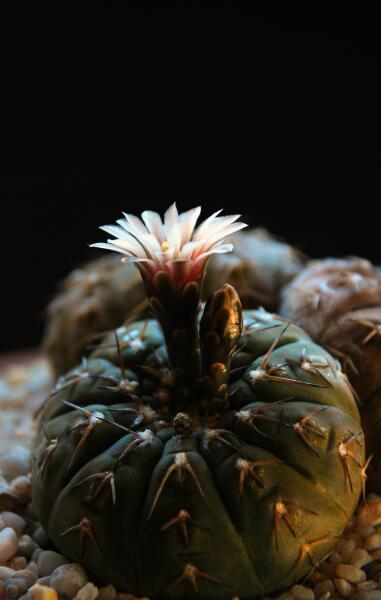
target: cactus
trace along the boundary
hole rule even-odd
[[[209,252],[226,252],[232,247],[222,239],[234,230],[233,217],[212,217],[194,231],[196,213],[179,217],[172,206],[164,221],[164,236],[154,232],[163,250],[152,251],[155,242],[130,215],[125,215],[136,240],[143,240],[144,252],[117,228],[107,229],[118,238],[112,241],[136,262],[142,276],[153,319],[129,323],[106,335],[98,347],[77,367],[59,379],[45,405],[33,453],[33,497],[41,522],[55,546],[72,560],[80,562],[102,582],[112,582],[121,590],[154,598],[251,599],[278,590],[305,576],[331,549],[351,517],[365,483],[364,442],[356,403],[338,361],[316,344],[300,327],[262,309],[242,311],[236,290],[226,283],[210,296],[200,317],[201,284]],[[150,213],[144,222],[153,229],[159,220]]]
[[[312,262],[284,289],[281,310],[283,315],[298,322],[313,338],[316,342],[323,345],[340,360],[356,395],[361,401],[360,412],[366,439],[369,464],[368,477],[368,489],[381,493],[381,440],[380,436],[381,410],[381,268],[373,265],[367,260],[355,257],[346,259],[328,259]]]
[[[139,275],[131,265],[122,262],[112,255],[90,262],[82,268],[72,272],[63,283],[60,291],[48,307],[44,345],[56,375],[60,375],[72,368],[81,360],[81,356],[88,346],[95,343],[94,336],[123,324],[127,318],[138,315],[144,316],[147,306],[144,290]],[[269,310],[275,310],[278,304],[280,289],[303,267],[303,256],[292,247],[275,239],[264,229],[252,229],[234,234],[234,251],[229,255],[216,255],[211,258],[204,283],[204,295],[205,299],[218,287],[226,282],[232,284],[237,290],[244,308],[254,308],[262,306]]]
[[[61,285],[60,291],[47,308],[46,330],[44,337],[44,347],[57,376],[66,372],[77,364],[86,348],[96,341],[96,336],[122,324],[127,318],[144,313],[146,306],[146,299],[139,274],[132,265],[122,263],[112,255],[91,261],[82,268],[74,270]]]

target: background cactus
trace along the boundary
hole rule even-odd
[[[83,353],[88,345],[94,343],[94,335],[101,333],[122,325],[127,318],[138,315],[143,315],[147,309],[147,303],[140,275],[131,264],[122,263],[117,257],[107,256],[93,261],[74,271],[65,279],[58,294],[48,307],[44,345],[56,375],[63,374],[80,362]],[[234,251],[228,255],[216,255],[211,257],[204,284],[204,299],[225,282],[231,283],[238,291],[244,308],[254,308],[262,306],[269,310],[275,310],[278,304],[280,290],[303,267],[303,257],[299,252],[287,244],[277,240],[263,229],[256,229],[236,233],[233,237]]]
[[[356,393],[361,400],[361,417],[365,433],[368,454],[373,457],[370,463],[368,473],[368,485],[370,490],[381,492],[381,368],[381,268],[373,265],[367,260],[358,258],[328,259],[312,262],[284,289],[281,310],[282,314],[296,321],[309,332],[316,342],[323,345],[341,360],[345,371]]]

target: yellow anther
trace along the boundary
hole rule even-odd
[[[164,240],[161,245],[163,252],[164,252],[168,251],[170,247],[168,241]]]

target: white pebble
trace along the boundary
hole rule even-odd
[[[50,579],[50,586],[56,590],[59,596],[66,600],[71,600],[87,582],[88,578],[86,573],[82,566],[76,563],[71,563],[57,567],[53,572]]]
[[[296,585],[292,586],[292,593],[294,597],[298,600],[314,600],[314,592],[313,590],[302,585]]]
[[[376,582],[372,580],[368,580],[360,583],[356,586],[357,591],[368,590],[376,589],[378,586]]]
[[[28,472],[30,467],[29,463],[30,459],[30,451],[23,446],[17,446],[8,450],[6,454],[0,455],[0,472],[6,480],[11,480],[20,475],[26,475]]]
[[[16,571],[6,566],[1,566],[0,564],[0,580],[4,580],[9,578],[13,576],[14,575]]]
[[[343,563],[349,563],[351,560],[351,558],[356,546],[356,544],[354,540],[348,540],[344,546],[341,552],[341,558]]]
[[[30,497],[31,491],[31,482],[29,477],[24,475],[20,475],[12,480],[10,484],[10,488],[13,493],[20,497],[25,498]]]
[[[38,547],[36,543],[29,535],[25,534],[19,537],[19,553],[20,553],[25,556],[30,557],[31,557],[33,553],[36,549]]]
[[[381,548],[381,534],[375,533],[368,537],[365,541],[364,545],[365,549],[370,550],[375,550],[379,548]]]
[[[352,565],[360,568],[365,565],[372,561],[372,557],[370,555],[366,550],[361,548],[356,548],[358,549],[355,549],[352,555],[351,562]]]
[[[79,590],[74,599],[75,600],[95,600],[98,596],[99,591],[97,587],[91,582],[88,582]]]
[[[18,548],[18,539],[14,530],[9,527],[5,527],[0,533],[0,562],[6,561],[10,559],[14,555]]]
[[[336,568],[336,574],[338,578],[342,578],[346,580],[351,583],[359,583],[366,580],[366,575],[364,571],[352,565],[339,564]]]
[[[347,598],[351,596],[354,591],[354,586],[345,579],[339,578],[335,578],[334,580],[335,586],[338,592],[345,598]]]
[[[13,569],[17,570],[15,571],[24,570],[27,566],[27,560],[25,556],[14,556],[9,562],[9,566]]]
[[[6,527],[11,527],[15,531],[18,536],[21,534],[26,524],[25,520],[19,515],[15,513],[8,511],[3,511],[1,514],[2,519]]]

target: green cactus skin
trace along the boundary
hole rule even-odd
[[[80,562],[101,582],[112,583],[122,590],[156,599],[200,598],[213,600],[252,599],[286,587],[307,574],[329,552],[353,514],[365,480],[364,441],[355,400],[337,361],[311,340],[301,328],[261,309],[243,312],[243,331],[234,351],[226,344],[231,363],[225,383],[214,362],[207,374],[211,390],[227,389],[225,405],[208,413],[186,387],[177,386],[169,361],[162,331],[156,320],[132,323],[110,334],[82,364],[61,378],[45,406],[33,453],[33,497],[42,525],[57,548],[72,560]],[[221,330],[221,320],[203,316],[200,345],[210,345],[217,358],[225,339],[220,331],[215,340],[209,332]]]

